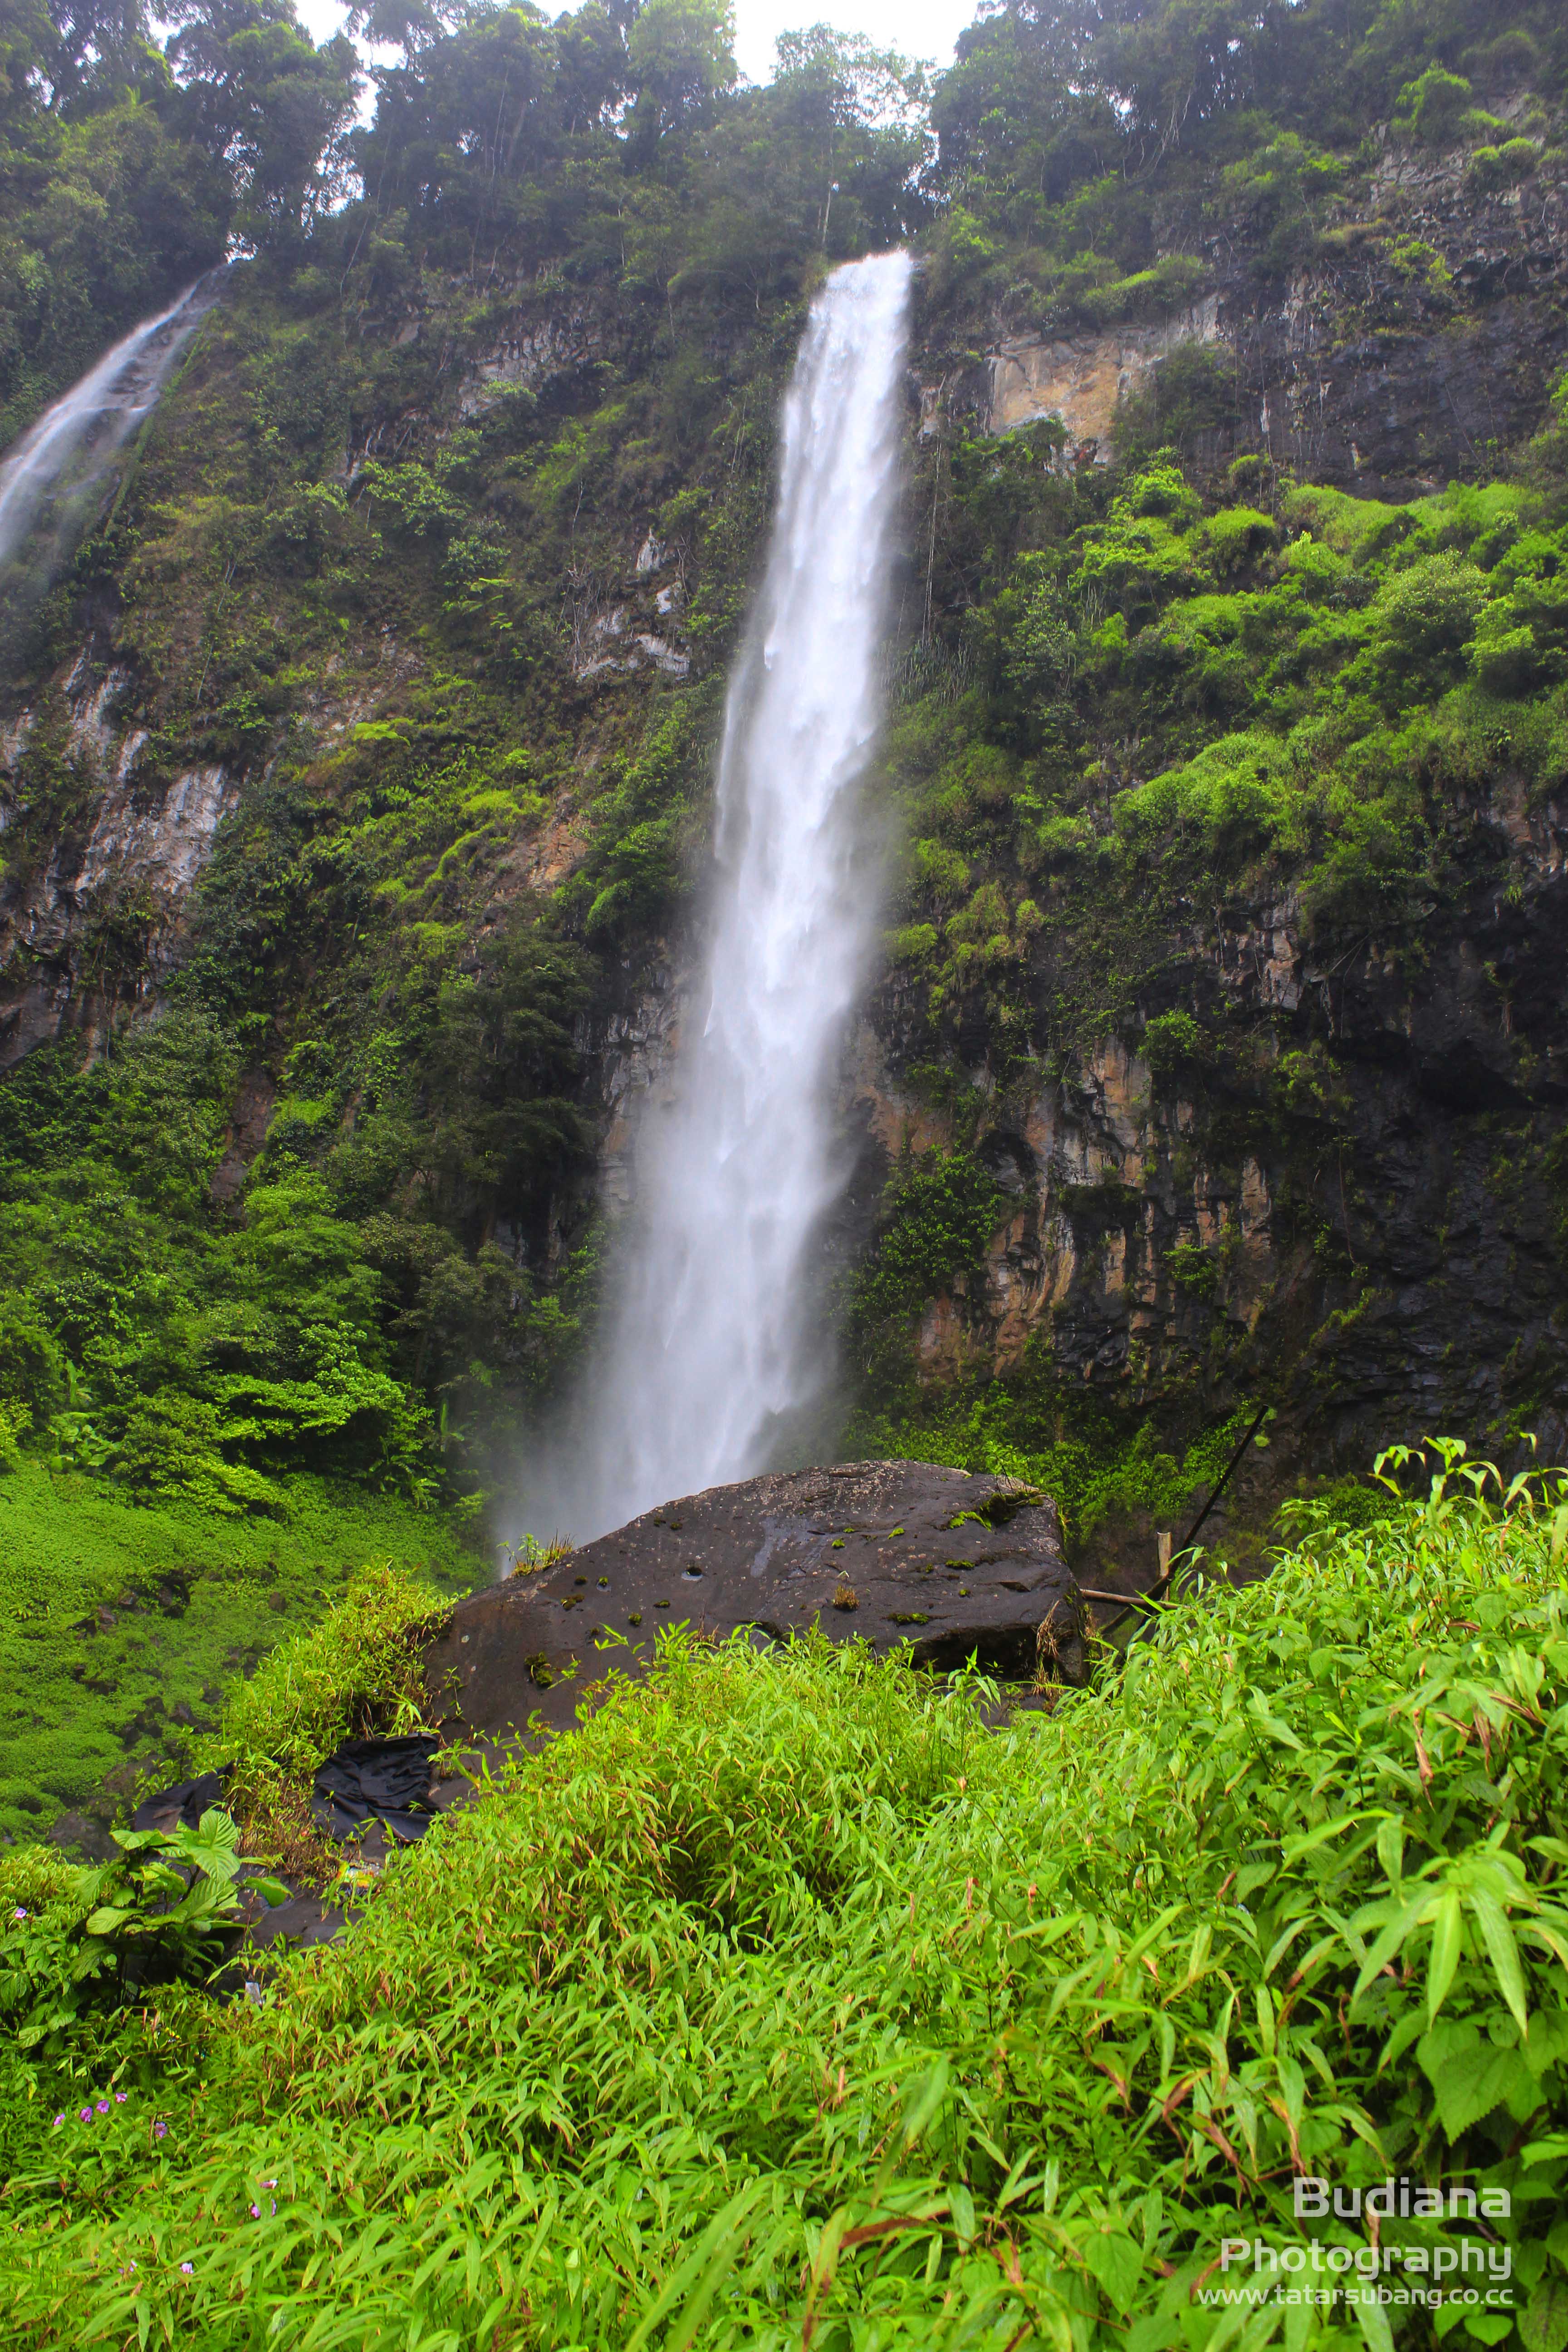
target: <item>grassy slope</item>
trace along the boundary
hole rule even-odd
[[[1195,2347],[1235,2337],[1198,2300],[1226,2236],[1318,2237],[1347,2264],[1370,2252],[1362,2225],[1289,2221],[1292,2164],[1342,2182],[1477,2180],[1510,2189],[1512,2217],[1494,2223],[1538,2352],[1568,2263],[1558,2252],[1568,2062],[1568,1919],[1554,1884],[1567,1853],[1568,1640],[1558,1495],[1500,1521],[1460,1490],[1371,1531],[1317,1534],[1267,1582],[1179,1601],[1156,1638],[1057,1710],[987,1738],[966,1698],[842,1651],[669,1650],[664,1679],[638,1687],[401,1859],[348,1939],[288,1966],[261,2011],[164,1999],[155,2037],[133,2016],[39,2090],[29,2147],[24,2100],[7,2099],[13,2230],[1,2252],[20,2341],[287,2345],[903,2347]],[[1301,2307],[1257,2318],[1244,2340],[1344,2346],[1409,2336],[1410,2306],[1362,2314]],[[1384,2222],[1394,2284],[1425,2284],[1462,2231],[1416,2220]],[[73,2111],[114,2078],[127,2096],[82,2125]]]
[[[220,1517],[176,1503],[138,1508],[100,1480],[50,1472],[31,1461],[0,1482],[0,1837],[37,1837],[63,1810],[103,1800],[106,1777],[129,1787],[128,1765],[161,1754],[179,1758],[188,1733],[172,1711],[184,1705],[198,1726],[215,1721],[223,1682],[249,1667],[287,1632],[314,1622],[355,1570],[376,1559],[423,1570],[447,1590],[483,1579],[488,1570],[440,1517],[367,1492],[301,1476],[288,1483],[288,1514],[280,1520]],[[126,1592],[138,1596],[133,1611],[118,1605]],[[115,1622],[100,1627],[100,1608]]]

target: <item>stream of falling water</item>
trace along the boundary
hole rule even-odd
[[[214,271],[193,286],[165,311],[143,322],[113,347],[22,435],[0,462],[0,573],[17,566],[46,577],[68,551],[72,531],[88,522],[119,453],[156,403],[188,338],[218,295],[223,272]]]
[[[772,1442],[821,1396],[834,1360],[813,1250],[843,1181],[830,1103],[838,1055],[880,917],[856,793],[880,723],[880,653],[900,470],[910,259],[898,252],[838,268],[816,300],[783,410],[780,494],[758,607],[729,687],[718,780],[715,850],[718,873],[705,972],[686,1015],[668,1110],[649,1100],[638,1140],[637,1208],[614,1286],[610,1328],[567,1432],[559,1475],[529,1486],[530,1519],[585,1540],[654,1504],[768,1467]]]

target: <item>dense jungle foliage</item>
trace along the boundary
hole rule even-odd
[[[166,1965],[138,1992],[123,1972],[147,1934],[117,1874],[77,1872],[36,1850],[0,1862],[0,2000],[10,2029],[0,2119],[9,2185],[0,2273],[17,2344],[674,2346],[1056,2347],[1557,2345],[1568,2273],[1563,2222],[1568,1713],[1561,1486],[1498,1487],[1448,1450],[1449,1482],[1359,1534],[1310,1511],[1270,1580],[1184,1594],[1124,1659],[1107,1654],[1092,1687],[989,1731],[981,1685],[942,1685],[852,1646],[809,1643],[775,1656],[666,1637],[658,1669],[543,1753],[522,1759],[385,1869],[348,1940],[286,1961],[258,2006],[217,2000]],[[310,1763],[353,1697],[376,1689],[394,1721],[405,1673],[398,1633],[431,1597],[382,1583],[242,1693],[223,1740]],[[1339,2208],[1293,2220],[1289,2182],[1301,2170],[1338,2185]],[[1379,2223],[1360,2198],[1390,2178],[1415,2193]],[[1254,2256],[1257,2243],[1315,2252],[1310,2279]],[[203,1833],[217,1916],[226,1850],[216,1812]]]
[[[205,1529],[194,1550],[243,1575],[291,1543],[293,1500],[375,1487],[398,1531],[370,1549],[421,1559],[420,1517],[481,1507],[590,1339],[601,1288],[592,1060],[700,886],[721,686],[768,510],[776,400],[812,290],[829,263],[904,238],[921,254],[921,364],[962,373],[998,335],[1164,320],[1211,290],[1215,238],[1259,289],[1327,257],[1372,257],[1412,317],[1446,319],[1461,301],[1435,250],[1380,215],[1372,184],[1384,148],[1455,165],[1479,203],[1561,176],[1565,30],[1552,5],[1346,0],[987,11],[943,76],[819,26],[788,37],[765,87],[741,84],[717,0],[652,0],[567,15],[374,1],[318,48],[283,0],[83,0],[67,10],[27,0],[0,27],[0,433],[15,433],[115,336],[227,255],[228,283],[134,449],[120,495],[44,604],[7,615],[11,703],[36,710],[14,762],[5,882],[20,906],[44,906],[103,788],[60,682],[82,650],[132,676],[137,793],[220,770],[237,793],[177,929],[140,887],[89,895],[71,952],[72,1016],[0,1088],[0,1506],[39,1549],[62,1496]],[[1479,451],[1473,478],[1415,499],[1347,499],[1247,455],[1234,368],[1193,349],[1121,408],[1113,467],[1081,462],[1049,422],[996,439],[957,405],[917,450],[882,787],[905,836],[885,973],[910,1087],[948,1121],[949,1143],[900,1160],[842,1290],[855,1443],[1048,1475],[1081,1524],[1116,1500],[1167,1511],[1214,1471],[1256,1373],[1226,1302],[1230,1244],[1184,1243],[1167,1254],[1191,1335],[1159,1429],[1066,1404],[1048,1361],[973,1392],[922,1385],[912,1338],[931,1301],[968,1282],[1011,1208],[984,1132],[1024,1087],[1119,1029],[1135,1034],[1161,1089],[1214,1075],[1236,1117],[1339,1148],[1346,1112],[1332,1055],[1237,1033],[1162,975],[1163,925],[1226,891],[1298,890],[1325,961],[1372,934],[1396,961],[1472,859],[1471,814],[1504,765],[1539,796],[1563,774],[1568,417],[1560,403],[1532,447]],[[111,1545],[81,1619],[142,1578],[134,1533]],[[10,978],[45,969],[38,924],[16,931]],[[1309,1202],[1301,1227],[1335,1265],[1341,1234]],[[628,629],[666,654],[624,661]]]

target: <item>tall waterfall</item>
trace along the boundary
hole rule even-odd
[[[179,352],[217,295],[222,272],[212,272],[188,289],[167,310],[140,325],[116,345],[24,433],[0,463],[0,574],[23,562],[30,572],[47,572],[66,551],[73,530],[88,521],[116,457],[161,395]]]
[[[830,1108],[837,1062],[880,912],[856,802],[880,719],[879,656],[900,474],[901,367],[906,341],[910,261],[897,253],[838,268],[816,300],[783,411],[780,493],[760,600],[729,688],[717,786],[716,867],[705,975],[689,1010],[673,1074],[674,1107],[661,1113],[650,1101],[637,1145],[637,1197],[606,1342],[579,1405],[563,1477],[531,1501],[581,1542],[658,1502],[766,1467],[771,1435],[820,1396],[832,1360],[812,1250],[843,1180]]]

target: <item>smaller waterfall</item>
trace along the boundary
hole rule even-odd
[[[54,568],[76,531],[86,525],[121,450],[156,403],[181,351],[218,295],[223,272],[215,270],[197,281],[166,310],[135,328],[42,415],[0,461],[0,574],[25,564],[34,573]]]

